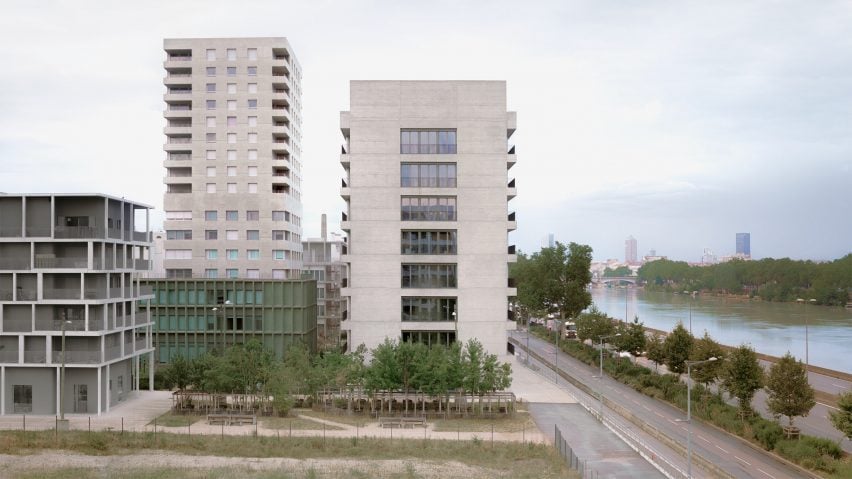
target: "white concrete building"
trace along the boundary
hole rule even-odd
[[[166,171],[164,268],[166,277],[247,278],[299,278],[301,265],[301,70],[286,38],[199,38],[201,39],[164,39],[165,59],[165,167]]]
[[[516,228],[514,213],[508,213],[508,201],[516,195],[514,180],[509,180],[507,172],[516,162],[514,150],[507,143],[515,129],[516,113],[506,111],[506,84],[502,81],[351,81],[350,86],[350,111],[341,112],[341,129],[346,142],[340,160],[347,174],[340,194],[349,204],[340,227],[348,233],[348,251],[342,259],[349,264],[349,279],[341,294],[349,299],[347,319],[342,324],[350,351],[362,343],[371,349],[387,338],[445,344],[477,337],[491,354],[506,354],[506,331],[515,327],[508,308],[508,298],[517,294],[508,279],[508,263],[516,260],[514,246],[508,246],[508,233]]]
[[[149,365],[153,362],[152,323],[147,312],[139,309],[140,302],[153,298],[151,292],[140,284],[140,274],[150,268],[149,250],[151,239],[148,224],[148,206],[114,197],[94,194],[29,194],[25,195],[0,195],[0,414],[59,414],[63,413],[100,414],[125,399],[140,386],[140,360],[145,354]],[[64,387],[61,370],[65,364]],[[153,388],[153,376],[147,387]]]

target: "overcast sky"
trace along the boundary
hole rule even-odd
[[[506,79],[509,109],[518,111],[518,129],[513,138],[519,160],[509,174],[517,179],[519,196],[509,203],[520,224],[509,240],[525,251],[537,250],[545,234],[593,246],[595,259],[624,258],[624,238],[636,236],[640,255],[651,249],[675,259],[698,260],[705,246],[720,255],[734,253],[736,232],[751,232],[752,256],[834,259],[852,250],[852,3],[840,1],[801,2],[499,1],[215,1],[4,1],[0,9],[0,192],[105,192],[154,205],[162,219],[163,37],[287,36],[303,69],[303,169],[304,237],[319,235],[319,214],[327,212],[334,228],[343,203],[339,196],[339,110],[348,110],[348,82],[352,79]]]

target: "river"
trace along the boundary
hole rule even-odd
[[[693,299],[687,294],[649,292],[634,288],[592,288],[592,299],[598,309],[612,317],[623,319],[626,315],[631,321],[635,315],[648,327],[669,331],[681,320],[688,330],[691,304],[692,332],[697,337],[703,335],[705,330],[718,342],[732,346],[748,343],[758,352],[781,357],[788,351],[803,361],[805,357],[805,321],[808,321],[808,353],[810,364],[841,371],[852,373],[852,310],[842,308],[790,303],[776,303],[707,296],[699,296]]]

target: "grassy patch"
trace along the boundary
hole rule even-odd
[[[206,418],[205,416],[199,415],[178,415],[167,412],[158,417],[153,421],[152,421],[147,424],[153,426],[155,422],[157,426],[170,427],[185,427]]]
[[[536,426],[532,419],[528,413],[516,413],[513,417],[509,417],[493,419],[455,419],[435,420],[434,425],[434,431],[445,432],[459,431],[466,432],[489,432],[493,429],[494,432],[501,432],[512,433],[535,430]]]
[[[305,418],[285,418],[271,417],[269,418],[263,418],[259,419],[261,425],[266,428],[271,429],[287,430],[291,429],[296,430],[323,430],[323,423]],[[325,430],[342,430],[343,428],[329,425],[325,425]]]
[[[341,415],[333,414],[307,409],[297,409],[292,412],[299,415],[311,417],[330,421],[351,426],[357,426],[361,427],[376,421],[367,416],[354,414],[352,415]]]

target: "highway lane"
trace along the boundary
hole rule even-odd
[[[706,425],[693,421],[693,451],[735,477],[769,479],[813,477],[788,466],[766,453],[752,449],[740,440]],[[687,427],[683,421],[684,413],[670,405],[648,397],[608,377],[601,379],[594,378],[598,369],[576,360],[561,352],[558,358],[559,368],[595,390],[602,390],[605,397],[649,423],[674,440],[685,445],[687,441]],[[546,359],[555,357],[554,345],[531,336],[529,343],[532,350]],[[525,332],[514,332],[514,336],[522,345],[526,344]]]

